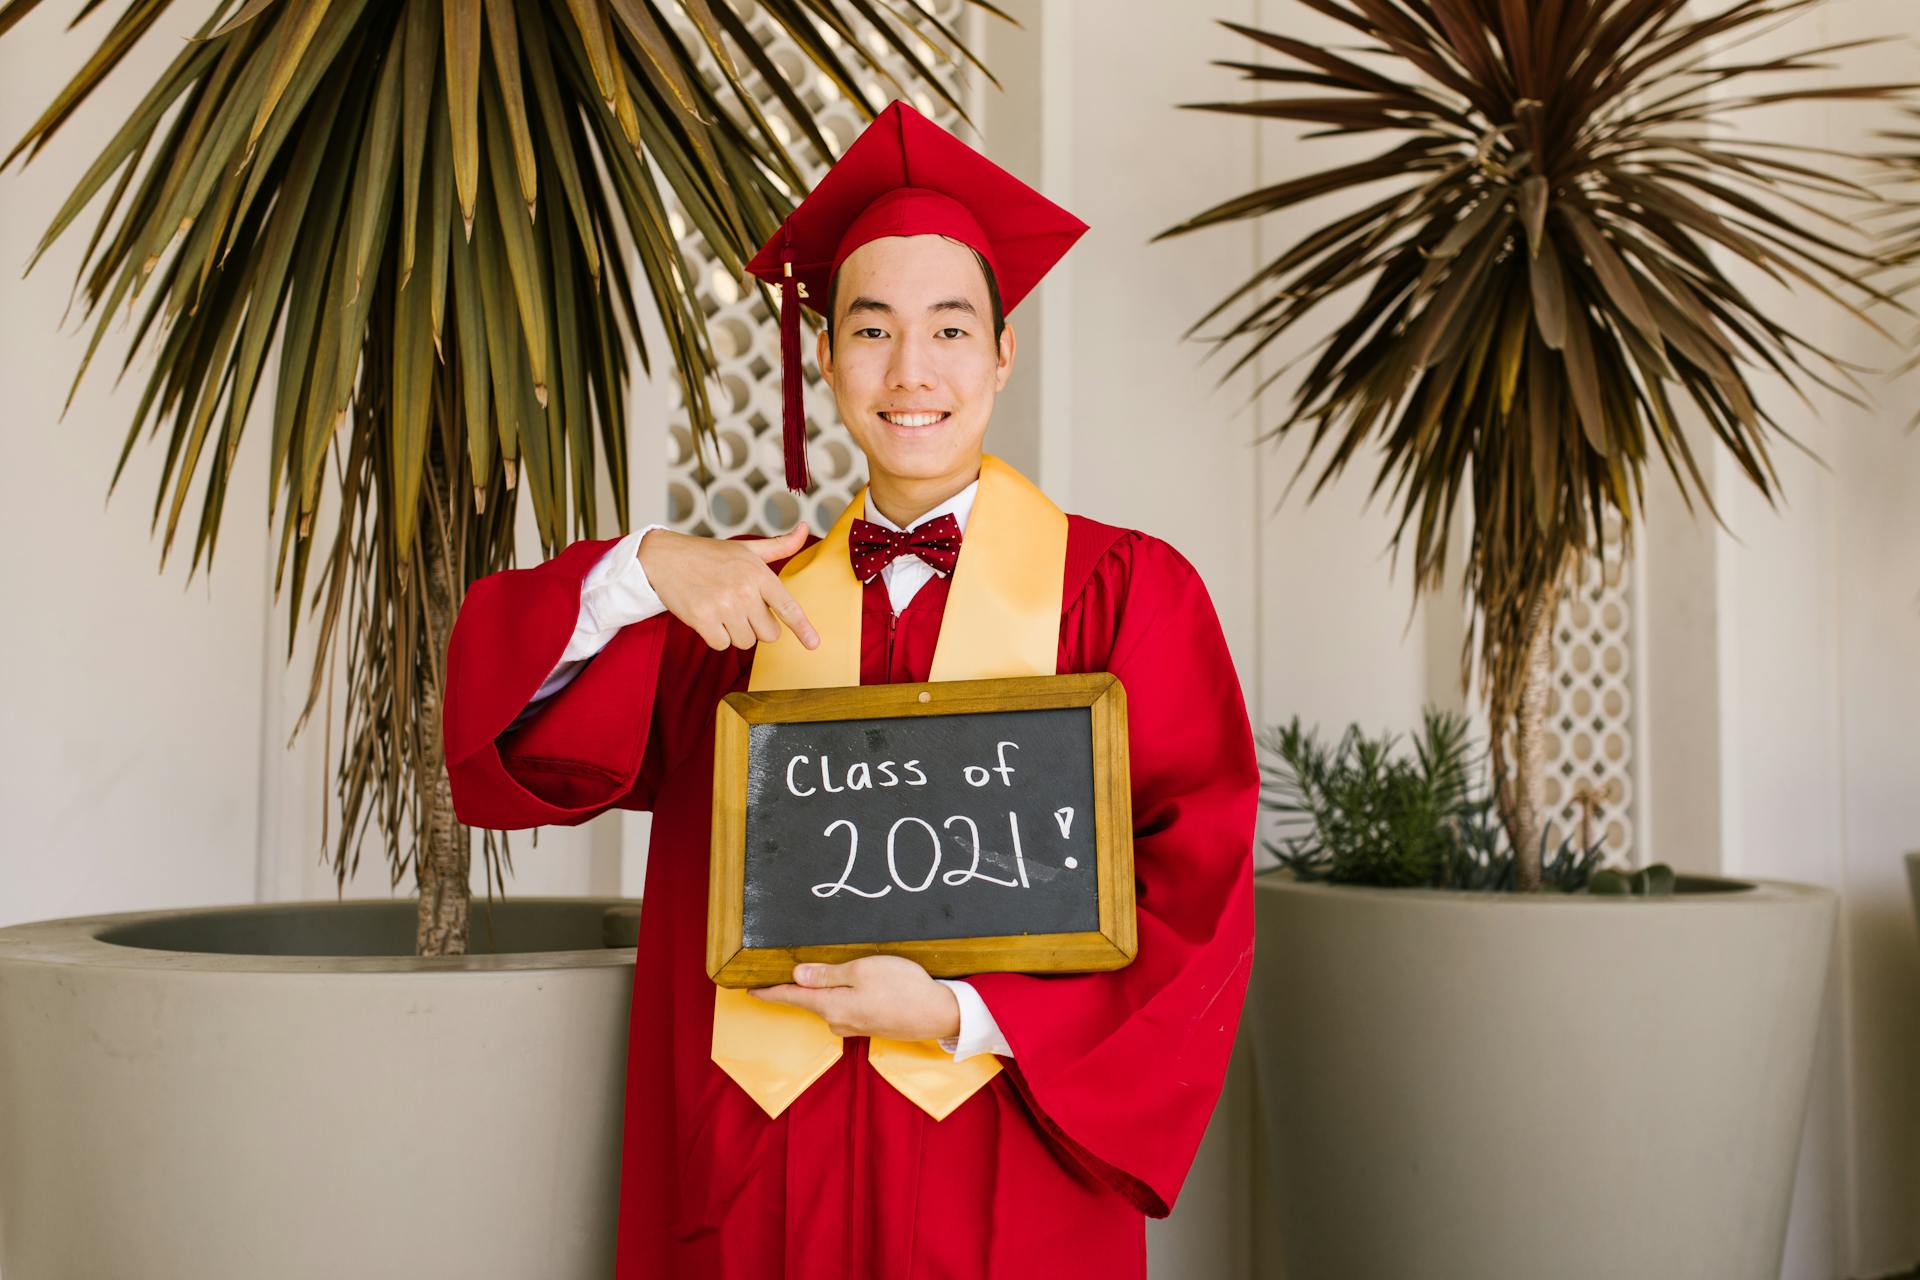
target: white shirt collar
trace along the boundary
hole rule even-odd
[[[976,479],[949,499],[927,512],[908,529],[916,529],[923,524],[944,514],[952,514],[963,534],[980,482]],[[892,531],[906,531],[877,509],[869,496],[865,502],[866,518],[872,522]]]

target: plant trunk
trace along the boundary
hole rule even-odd
[[[422,689],[423,731],[415,772],[418,802],[424,819],[415,857],[418,898],[416,953],[422,956],[463,955],[467,953],[470,899],[470,830],[455,817],[445,763],[442,731],[445,659],[448,637],[457,605],[449,539],[427,528],[416,541],[416,553],[425,557],[426,597],[423,608],[428,634],[423,638],[430,648],[430,675]],[[424,479],[435,482],[432,467]]]
[[[1512,770],[1507,787],[1502,790],[1504,818],[1514,846],[1517,892],[1538,892],[1542,886],[1542,839],[1545,828],[1545,741],[1553,668],[1553,634],[1561,588],[1557,584],[1538,596],[1529,610],[1525,683],[1515,708],[1512,743]]]

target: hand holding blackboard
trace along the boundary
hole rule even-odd
[[[792,982],[751,989],[749,994],[769,1002],[807,1009],[826,1022],[829,1031],[838,1036],[862,1035],[906,1042],[957,1038],[962,1028],[961,1007],[953,991],[930,977],[919,963],[899,955],[870,955],[837,964],[812,963],[794,966]]]
[[[796,961],[838,962],[869,954],[904,954],[943,978],[989,971],[1080,972],[1119,968],[1136,952],[1124,689],[1110,673],[1075,675],[731,694],[717,711],[708,969],[720,985],[749,987],[787,980]]]

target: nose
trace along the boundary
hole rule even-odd
[[[887,370],[889,390],[930,389],[937,385],[932,348],[932,340],[924,335],[909,332],[902,335],[893,345]]]

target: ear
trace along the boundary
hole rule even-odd
[[[831,386],[833,376],[829,338],[824,325],[816,335],[816,361],[822,377]]]
[[[1012,324],[1008,322],[1003,325],[998,351],[996,385],[996,392],[1004,389],[1013,368],[1016,348],[1015,330]]]

